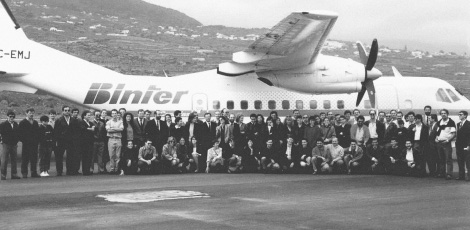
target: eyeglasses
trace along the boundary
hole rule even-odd
[[[175,141],[169,141],[169,143],[173,143]]]
[[[377,115],[375,113],[371,113],[370,115]]]
[[[457,114],[460,116],[464,116],[464,114]]]
[[[69,112],[71,110],[67,109],[64,109],[64,112]]]
[[[15,116],[11,115],[7,117],[11,118],[15,118]]]

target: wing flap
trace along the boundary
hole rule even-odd
[[[324,11],[315,11],[311,13],[304,12],[291,14],[276,25],[272,29],[249,46],[246,50],[233,54],[232,63],[246,64],[250,64],[252,71],[261,70],[273,70],[288,69],[307,65],[313,63],[320,52],[323,44],[337,19],[337,14]]]

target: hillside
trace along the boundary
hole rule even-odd
[[[177,11],[157,6],[138,0],[12,0],[7,2],[29,38],[43,44],[124,74],[162,76],[164,71],[171,76],[213,69],[221,63],[232,59],[232,53],[243,50],[261,35],[267,32],[266,28],[251,29],[235,28],[213,25],[203,26],[197,21]],[[435,77],[447,80],[466,95],[470,95],[470,82],[467,78],[470,72],[469,57],[446,52],[430,53],[425,51],[391,48],[379,41],[380,51],[376,67],[386,75],[392,75],[391,66],[396,66],[405,76],[420,76]],[[8,92],[0,92],[0,114],[4,114],[9,108],[21,113],[29,106],[35,107],[38,112],[42,113],[52,108],[59,110],[64,101],[48,95],[32,95]],[[328,39],[321,53],[328,55],[334,55],[359,61],[358,53],[354,42]]]

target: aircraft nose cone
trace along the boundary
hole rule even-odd
[[[382,76],[382,72],[375,68],[372,68],[372,70],[368,70],[367,73],[367,79],[369,79],[373,80],[377,79]]]

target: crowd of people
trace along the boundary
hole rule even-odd
[[[248,123],[244,123],[244,114],[232,114],[228,109],[204,114],[201,120],[197,112],[190,113],[185,123],[179,110],[170,115],[158,111],[138,110],[136,117],[122,108],[118,110],[84,110],[79,118],[79,110],[63,105],[61,117],[57,117],[54,110],[50,111],[49,116],[43,115],[36,122],[34,109],[26,109],[26,118],[17,123],[14,112],[9,111],[7,120],[0,124],[0,132],[3,148],[1,155],[1,179],[6,181],[8,160],[11,165],[11,179],[19,179],[16,163],[18,142],[22,142],[21,174],[23,178],[49,176],[51,156],[54,152],[57,176],[64,175],[63,160],[66,152],[66,175],[78,175],[81,167],[81,175],[104,174],[126,175],[141,174],[182,173],[257,173],[305,173],[316,174],[341,173],[348,174],[363,173],[442,177],[453,180],[452,140],[455,142],[459,172],[458,180],[466,180],[465,167],[470,167],[470,124],[467,120],[467,111],[460,111],[457,125],[449,116],[447,109],[440,110],[440,120],[436,114],[431,114],[432,108],[426,105],[423,115],[410,112],[405,115],[398,110],[384,111],[369,110],[367,122],[359,109],[352,111],[346,110],[343,114],[323,113],[310,116],[295,110],[282,120],[274,110],[266,119],[260,114],[251,114]],[[105,166],[109,160],[109,169]],[[39,174],[37,168],[39,158]]]

